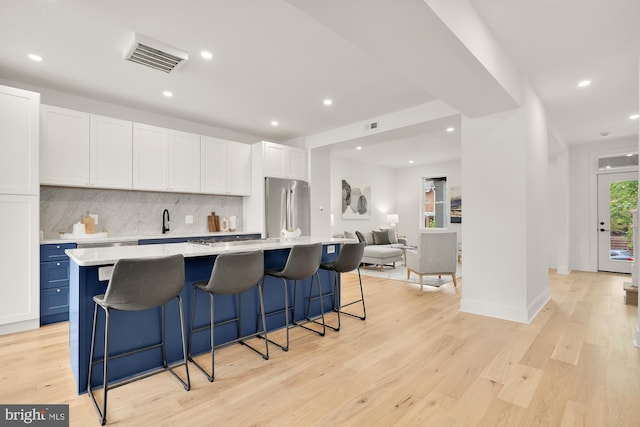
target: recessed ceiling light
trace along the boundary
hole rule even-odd
[[[172,97],[173,95],[174,94],[170,91],[167,90],[163,91],[163,95],[166,97]]]
[[[600,135],[600,136],[605,137],[611,134],[610,133],[609,131],[603,131],[605,132],[601,132]]]
[[[361,146],[357,146],[356,149],[356,150],[360,150],[363,148]]]
[[[454,131],[456,129],[453,127],[449,127],[445,130],[450,133]]]
[[[275,127],[279,125],[279,122],[274,120],[272,122],[271,120],[271,125]]]
[[[203,59],[210,60],[212,59],[213,55],[211,52],[207,51],[201,51],[201,53],[200,54]]]
[[[38,62],[40,62],[44,59],[40,56],[35,54],[28,54],[28,58],[32,60]]]
[[[414,160],[409,160],[409,163],[412,164],[414,163]]]
[[[629,120],[630,119],[634,120],[640,118],[640,115],[638,114],[633,114],[629,116]]]
[[[585,87],[589,86],[591,83],[591,81],[589,80],[583,80],[578,83],[578,87],[584,88]]]
[[[324,105],[328,106],[332,105],[332,100],[330,99],[325,99],[323,102]]]

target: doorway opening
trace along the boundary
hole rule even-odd
[[[598,270],[621,273],[631,273],[636,251],[633,242],[633,234],[632,211],[638,207],[638,171],[626,172],[602,173],[598,175],[598,190],[597,194],[598,206]]]

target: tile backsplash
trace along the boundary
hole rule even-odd
[[[170,234],[208,232],[207,216],[213,211],[221,217],[229,217],[235,215],[238,219],[238,230],[243,232],[242,221],[243,197],[193,194],[114,190],[40,186],[40,228],[46,237],[57,237],[60,231],[71,232],[73,223],[77,222],[88,213],[98,215],[98,222],[95,232],[108,231],[111,236],[162,234],[162,214],[165,208],[170,212]],[[193,224],[185,224],[186,215],[193,215]]]

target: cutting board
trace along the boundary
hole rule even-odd
[[[83,222],[85,226],[85,230],[86,234],[94,234],[95,232],[95,221],[93,217],[89,216],[86,216],[82,218],[82,222]]]
[[[218,231],[216,222],[216,218],[214,215],[210,215],[207,217],[208,221],[208,228],[209,232],[214,232]]]

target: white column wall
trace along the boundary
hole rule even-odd
[[[524,110],[527,115],[526,120],[527,127],[525,145],[526,153],[525,158],[526,174],[523,178],[527,186],[524,223],[526,244],[525,263],[527,269],[526,282],[526,299],[524,307],[527,311],[527,321],[531,321],[536,316],[538,312],[551,297],[548,282],[548,272],[547,239],[545,233],[541,229],[545,224],[545,214],[548,208],[548,196],[547,192],[548,174],[548,127],[544,108],[540,100],[529,84],[525,83],[523,92],[526,98],[526,104]]]
[[[310,210],[311,236],[330,237],[331,233],[330,221],[331,207],[332,202],[331,197],[331,165],[330,150],[326,147],[316,149],[308,150],[309,179],[310,191]]]
[[[569,274],[571,270],[570,268],[569,229],[570,220],[569,215],[569,198],[570,194],[569,183],[569,157],[568,152],[564,152],[552,156],[549,161],[548,199],[547,222],[545,229],[549,244],[548,247],[548,264],[550,268],[556,268],[558,274]]]
[[[546,126],[543,109],[533,92],[526,86],[525,106],[517,109],[475,119],[462,118],[462,173],[464,214],[464,288],[461,301],[461,311],[527,323],[531,321],[550,297],[548,286],[546,240],[539,227],[545,223],[547,169]]]

